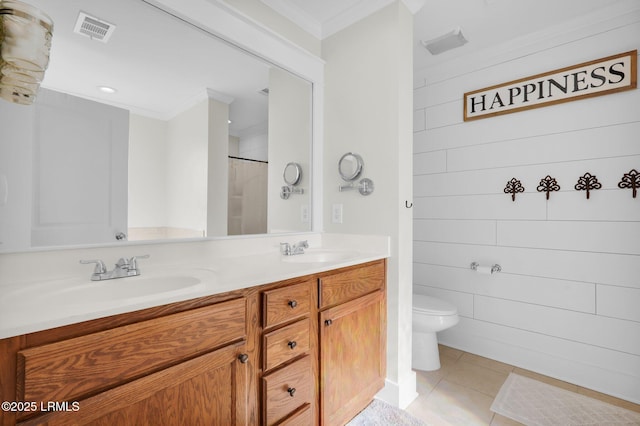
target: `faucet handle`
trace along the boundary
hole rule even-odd
[[[137,256],[132,256],[129,260],[129,269],[133,270],[137,269],[137,260],[140,259],[146,259],[150,257],[149,253],[145,255]]]
[[[102,260],[95,259],[97,260],[80,260],[81,265],[82,264],[88,264],[95,263],[96,265],[94,269],[94,274],[103,274],[107,272],[106,266]]]
[[[285,255],[289,255],[291,252],[291,246],[290,244],[286,242],[282,242],[281,244],[280,242],[280,250],[281,254]]]
[[[125,258],[120,258],[116,263],[116,267],[123,268],[128,268],[129,266],[129,260]]]
[[[298,247],[307,248],[309,247],[308,242],[308,240],[302,240],[304,241],[300,241],[296,246]]]

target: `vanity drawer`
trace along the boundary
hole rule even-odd
[[[313,419],[313,414],[310,403],[305,405],[305,406],[278,424],[278,426],[308,426],[314,424]]]
[[[310,322],[308,318],[265,334],[263,338],[263,370],[267,371],[272,369],[307,352],[309,350]]]
[[[364,266],[320,278],[319,283],[319,308],[324,308],[337,305],[383,288],[384,287],[386,271],[384,259]]]
[[[312,388],[314,381],[311,372],[311,360],[309,355],[289,365],[262,378],[263,386],[263,408],[264,422],[268,425],[273,425],[292,414],[297,410],[312,402]]]
[[[264,292],[263,295],[263,323],[265,329],[274,326],[285,323],[309,314],[311,305],[312,289],[312,281],[307,281],[302,283]]]
[[[157,370],[184,358],[195,356],[234,341],[246,338],[246,300],[241,298],[170,315],[41,346],[18,351],[17,396],[22,401],[58,401],[71,400],[112,387],[121,383]]]

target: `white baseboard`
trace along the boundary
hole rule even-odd
[[[384,401],[396,407],[404,409],[410,405],[412,401],[418,397],[418,393],[416,391],[416,373],[412,370],[411,373],[402,378],[400,383],[393,382],[388,379],[385,382],[385,386],[376,396],[376,398]]]

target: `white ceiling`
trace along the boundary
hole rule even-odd
[[[167,119],[205,99],[212,93],[218,99],[232,102],[230,106],[231,123],[230,132],[237,135],[244,129],[266,126],[268,98],[259,92],[268,86],[268,72],[270,65],[231,46],[141,1],[121,0],[27,0],[33,5],[44,11],[52,18],[54,25],[50,63],[42,83],[44,87],[128,109],[135,113],[159,119]],[[73,32],[79,11],[116,25],[115,31],[106,44]],[[117,88],[117,93],[110,95],[99,92],[97,87],[103,85]]]
[[[402,0],[412,9],[422,6],[415,15],[414,24],[414,64],[416,68],[431,67],[461,56],[531,37],[566,26],[576,25],[582,18],[610,13],[613,7],[625,4],[638,6],[639,0]],[[393,2],[393,0],[261,0],[317,37],[322,39]],[[420,45],[419,41],[433,39],[450,32],[459,26],[469,42],[460,48],[433,56]]]
[[[614,6],[624,3],[639,5],[638,0],[427,0],[421,10],[414,17],[414,68],[421,68],[434,66],[458,57],[489,49],[497,49],[511,47],[516,49],[524,43],[550,35],[560,34],[564,29],[573,29],[589,18],[593,21],[600,20],[614,12]],[[437,55],[432,55],[420,45],[419,40],[430,40],[451,31],[459,25],[469,42],[462,47]]]
[[[123,0],[28,0],[31,4],[42,9],[54,19],[54,32],[51,62],[42,86],[125,107],[131,106],[135,112],[160,118],[168,117],[206,96],[206,89],[212,89],[234,99],[230,106],[232,117],[231,133],[236,135],[242,129],[265,125],[267,97],[257,92],[267,87],[269,65],[175,19],[141,1]],[[424,4],[414,17],[414,64],[416,68],[432,67],[465,55],[473,54],[537,34],[558,32],[558,28],[574,26],[588,16],[603,19],[606,15],[639,5],[640,0],[402,0],[412,10]],[[393,0],[252,0],[262,1],[321,40],[390,4]],[[74,24],[80,10],[117,25],[114,34],[107,45],[73,33]],[[460,26],[469,42],[460,48],[434,56],[420,45],[419,40],[435,38]],[[99,94],[97,85],[113,86],[119,91],[113,95]]]

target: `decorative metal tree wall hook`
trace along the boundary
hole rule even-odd
[[[586,190],[586,198],[589,199],[590,197],[590,190],[594,190],[601,189],[602,187],[601,183],[599,183],[596,176],[591,174],[588,172],[581,177],[579,179],[577,183],[574,188],[577,190]]]
[[[515,203],[515,199],[516,193],[521,193],[525,191],[525,188],[522,186],[521,181],[516,179],[517,178],[512,178],[511,180],[507,182],[506,186],[504,189],[504,193],[511,194],[512,199]]]
[[[545,178],[541,179],[536,191],[540,192],[546,192],[546,199],[549,200],[550,192],[555,191],[559,191],[560,187],[557,182],[555,178],[553,178],[548,174]]]
[[[632,188],[632,194],[633,198],[637,197],[638,188],[640,188],[640,174],[637,170],[633,169],[628,173],[624,174],[622,180],[618,183],[618,187],[622,189],[627,188]]]

